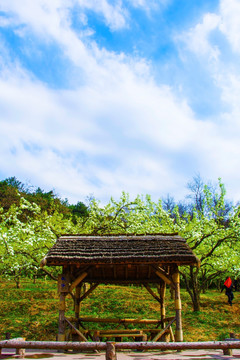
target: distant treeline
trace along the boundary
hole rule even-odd
[[[20,205],[19,204],[20,199],[19,194],[30,202],[38,205],[42,211],[46,211],[50,215],[56,211],[60,213],[65,217],[72,216],[73,222],[75,217],[85,217],[89,215],[89,208],[84,202],[79,201],[75,204],[69,204],[68,199],[61,199],[53,189],[47,192],[40,188],[27,185],[22,182],[15,177],[10,177],[0,181],[0,207],[2,207],[4,211],[8,211],[12,204]],[[218,185],[209,182],[206,186],[199,173],[193,177],[193,179],[185,185],[189,192],[184,199],[177,202],[175,201],[174,197],[169,194],[164,197],[160,196],[163,209],[169,213],[173,217],[175,218],[174,209],[177,205],[180,216],[184,216],[184,214],[192,215],[195,210],[202,212],[205,206],[206,200],[206,188],[215,195],[212,198],[212,205],[214,206],[218,200],[215,193]],[[224,210],[222,215],[226,218],[234,206],[231,200],[224,198]]]
[[[46,211],[50,215],[57,211],[65,217],[72,215],[75,217],[84,217],[88,215],[88,208],[83,202],[79,201],[76,205],[69,204],[67,199],[62,199],[52,190],[47,192],[40,188],[41,187],[34,188],[25,184],[20,181],[15,177],[10,177],[0,182],[0,207],[2,207],[4,212],[8,211],[12,205],[19,206],[20,198],[19,194],[31,203],[37,204],[41,209],[41,211]]]

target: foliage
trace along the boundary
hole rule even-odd
[[[93,199],[89,206],[89,216],[85,219],[79,219],[78,223],[76,224],[75,231],[79,233],[100,234],[120,234],[122,233],[129,234],[164,233],[175,232],[176,228],[174,221],[167,212],[163,210],[161,201],[154,203],[149,195],[144,198],[137,196],[134,200],[130,200],[129,194],[123,192],[119,202],[111,198],[109,203],[102,207],[99,201]]]
[[[197,254],[201,262],[201,268],[184,268],[182,274],[185,279],[187,288],[191,296],[195,310],[200,310],[200,291],[208,284],[216,278],[223,274],[227,274],[237,278],[240,274],[239,255],[240,221],[239,215],[240,207],[232,207],[232,211],[226,214],[225,209],[225,188],[219,179],[219,192],[212,193],[206,185],[204,191],[204,199],[199,210],[195,209],[192,215],[186,214],[182,218],[179,214],[177,208],[175,209],[176,221],[179,227],[179,232],[187,241],[192,250]],[[201,284],[199,281],[201,278]]]
[[[32,204],[19,195],[19,206],[12,205],[6,213],[1,209],[0,216],[0,273],[8,276],[12,276],[18,284],[20,276],[32,276],[38,273],[40,262],[48,250],[53,244],[58,236],[63,232],[71,231],[71,227],[68,220],[64,219],[62,215],[56,212],[52,215],[48,215],[47,212],[41,212],[39,206]],[[44,269],[45,273],[49,273],[48,269]]]
[[[198,311],[200,307],[200,293],[206,290],[209,285],[217,279],[222,279],[226,274],[235,277],[240,276],[239,238],[240,234],[240,207],[231,205],[225,199],[226,191],[220,179],[217,188],[208,185],[204,186],[199,179],[195,180],[196,189],[192,184],[190,189],[195,191],[196,206],[191,205],[183,211],[184,207],[175,204],[172,208],[172,200],[170,196],[167,200],[154,202],[149,195],[144,197],[138,196],[131,200],[129,194],[123,192],[121,198],[117,201],[112,198],[104,207],[94,197],[87,208],[83,203],[79,202],[74,206],[69,205],[64,201],[70,212],[67,216],[55,200],[55,196],[53,192],[46,193],[38,188],[34,193],[28,190],[13,177],[9,181],[0,182],[0,189],[14,190],[14,201],[10,207],[2,208],[0,215],[1,220],[0,227],[0,273],[17,278],[24,275],[31,276],[38,273],[40,262],[57,237],[64,233],[85,234],[122,234],[173,233],[177,232],[185,238],[192,249],[201,261],[201,268],[187,267],[181,269],[186,286],[192,300],[194,310]],[[33,202],[39,197],[42,201],[40,206]],[[52,269],[43,268],[46,273],[52,273]],[[26,200],[26,195],[31,196],[31,201]],[[45,199],[47,205],[42,205]]]
[[[57,211],[65,216],[63,217],[69,217],[73,214],[77,216],[86,216],[87,212],[87,206],[81,202],[75,205],[69,205],[67,199],[63,200],[59,198],[53,190],[47,192],[38,187],[35,189],[31,186],[24,184],[20,181],[14,177],[10,177],[0,182],[0,207],[2,207],[4,211],[8,211],[12,205],[19,205],[19,194],[31,203],[37,204],[41,209],[41,211],[45,211],[49,214],[53,214],[56,210]]]

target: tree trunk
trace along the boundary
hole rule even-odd
[[[190,276],[189,280],[187,276],[185,273],[181,272],[182,275],[185,281],[186,286],[186,290],[187,290],[190,296],[192,301],[193,311],[200,311],[200,287],[198,282],[198,278],[199,268],[198,268],[191,266],[190,267]]]
[[[199,269],[192,266],[190,266],[190,275],[192,286],[192,291],[193,297],[192,295],[193,309],[195,311],[200,311],[200,289],[198,281],[198,277]]]
[[[20,276],[16,276],[15,278],[16,288],[19,289],[20,287]]]

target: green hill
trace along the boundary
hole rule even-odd
[[[16,337],[26,337],[26,340],[44,340],[55,341],[58,328],[58,302],[57,285],[53,280],[38,280],[35,285],[32,280],[23,280],[20,289],[16,289],[14,283],[9,281],[1,280],[0,285],[0,339],[5,339],[6,333],[10,333],[11,338]],[[240,333],[240,292],[234,292],[234,303],[231,308],[227,303],[227,299],[225,295],[215,290],[210,290],[201,296],[201,312],[193,312],[190,298],[186,291],[182,288],[181,292],[182,298],[182,315],[183,321],[184,341],[202,341],[221,340],[228,337],[230,332]],[[81,315],[105,318],[107,317],[126,318],[158,318],[159,310],[159,305],[144,288],[132,286],[127,287],[119,286],[108,286],[100,285],[88,298],[83,301],[81,309]],[[167,316],[174,316],[174,305],[167,291],[166,302]],[[74,316],[72,299],[69,297],[67,301],[68,310],[67,315]],[[103,324],[95,324],[91,323],[88,328],[104,328]]]

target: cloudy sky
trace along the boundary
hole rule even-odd
[[[132,196],[139,194],[151,194],[154,200],[169,194],[179,200],[186,196],[186,183],[199,173],[203,179],[215,182],[221,177],[226,186],[228,198],[237,202],[240,198],[240,0],[37,0],[0,0],[0,180],[14,175],[20,180],[42,188],[46,191],[53,189],[63,198],[68,198],[71,203],[82,201],[91,194],[103,202],[112,196],[117,199],[124,190]]]

